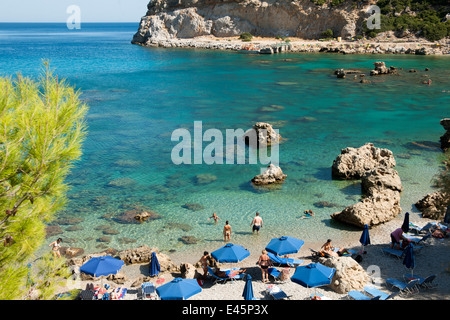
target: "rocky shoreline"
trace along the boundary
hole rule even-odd
[[[398,39],[387,41],[373,41],[363,40],[345,41],[329,40],[325,41],[290,38],[288,42],[284,42],[273,38],[266,38],[258,37],[250,42],[244,42],[237,37],[218,38],[213,36],[203,36],[199,37],[182,39],[177,38],[160,40],[154,39],[144,43],[134,43],[146,47],[177,48],[183,48],[243,52],[242,48],[251,48],[248,52],[260,54],[287,52],[296,53],[329,53],[352,54],[403,54],[426,55],[450,55],[450,40],[444,40],[437,43],[419,39],[406,40]]]

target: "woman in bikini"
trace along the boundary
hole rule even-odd
[[[269,280],[268,277],[268,269],[270,265],[271,267],[271,262],[270,258],[267,254],[267,251],[263,249],[262,254],[259,258],[258,263],[261,269],[262,274],[262,278],[263,282],[264,283]]]
[[[208,271],[208,262],[210,258],[209,254],[206,250],[200,260],[201,262],[202,267],[204,274],[203,276],[205,280],[206,279]]]
[[[59,258],[61,257],[60,252],[61,245],[60,244],[62,240],[63,239],[59,238],[55,241],[48,245],[52,247],[52,251],[55,258],[57,257]]]

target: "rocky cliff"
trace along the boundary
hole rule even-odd
[[[166,40],[192,38],[202,36],[229,37],[238,36],[244,32],[248,32],[255,36],[270,37],[296,37],[306,39],[318,39],[326,29],[332,29],[334,36],[352,37],[361,32],[364,22],[370,14],[366,13],[369,3],[365,2],[364,6],[357,6],[355,2],[349,1],[338,6],[318,5],[310,0],[163,0],[151,0],[146,14],[141,20],[138,32],[134,35],[132,43],[146,45]]]

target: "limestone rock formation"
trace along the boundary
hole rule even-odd
[[[440,119],[440,124],[443,126],[446,131],[444,135],[440,137],[441,149],[445,151],[449,148],[450,148],[450,118],[445,118],[441,120]]]
[[[375,62],[374,63],[375,69],[370,71],[370,75],[372,76],[376,75],[389,74],[396,74],[397,72],[397,68],[391,66],[390,68],[387,68],[385,64],[385,62],[379,61]]]
[[[369,279],[368,275],[362,266],[358,264],[355,260],[349,257],[333,257],[329,258],[320,258],[319,262],[326,266],[337,269],[336,270],[330,285],[331,289],[336,292],[342,294],[346,293],[352,290],[359,290],[363,289]]]
[[[166,40],[198,37],[203,36],[225,37],[238,36],[244,32],[248,32],[255,36],[265,36],[274,37],[278,36],[297,37],[308,39],[319,38],[324,30],[332,29],[335,35],[344,38],[353,38],[367,16],[366,9],[362,6],[355,9],[349,1],[331,9],[328,3],[320,6],[309,0],[290,1],[286,0],[273,1],[247,0],[151,0],[147,6],[148,10],[145,16],[141,18],[139,29],[133,38],[132,43],[150,46]]]
[[[418,201],[415,205],[418,210],[422,212],[423,217],[437,220],[441,220],[444,218],[449,201],[449,197],[437,190],[436,192],[428,194],[422,199]]]
[[[281,183],[286,179],[287,175],[283,173],[280,167],[273,165],[275,164],[271,164],[266,168],[268,169],[261,174],[254,177],[251,181],[253,184],[258,185],[267,185],[272,184]]]
[[[365,224],[371,226],[383,223],[391,220],[401,213],[400,200],[400,196],[402,189],[400,177],[395,169],[379,166],[366,173],[361,180],[362,190],[365,196],[360,202],[346,207],[343,211],[334,213],[330,216],[334,219],[363,228]]]
[[[244,133],[243,138],[247,144],[254,146],[252,147],[265,146],[269,146],[281,142],[281,135],[274,130],[271,124],[262,122],[257,122],[252,128],[248,130]]]
[[[373,143],[367,143],[359,148],[348,147],[341,150],[341,154],[333,161],[332,170],[332,174],[333,178],[344,179],[359,179],[368,171],[378,166],[383,166],[389,168],[395,167],[396,163],[392,151],[385,149],[375,147]]]

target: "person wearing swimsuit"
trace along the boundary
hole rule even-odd
[[[60,252],[61,245],[60,244],[62,240],[63,239],[59,238],[55,241],[48,245],[52,247],[52,251],[55,258],[57,257],[59,258],[61,257]]]
[[[205,280],[207,278],[208,266],[208,262],[210,258],[209,254],[206,250],[200,260],[201,262],[202,268],[204,273],[203,276]]]
[[[227,220],[223,230],[224,237],[224,241],[230,241],[231,235],[231,226],[230,226],[228,221]]]
[[[271,264],[270,258],[267,254],[267,251],[263,249],[262,254],[259,258],[259,259],[258,263],[261,269],[262,274],[262,278],[263,282],[264,283],[269,280],[268,277],[268,269]]]

